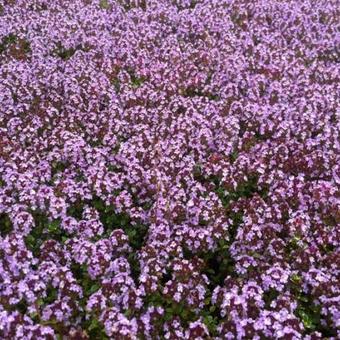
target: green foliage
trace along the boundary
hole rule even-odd
[[[235,161],[236,161],[238,157],[238,153],[237,151],[233,151],[229,156],[229,159],[232,165]]]
[[[81,265],[77,263],[72,263],[71,266],[71,270],[79,285],[82,287],[85,300],[83,301],[84,300],[79,301],[81,305],[83,302],[83,307],[85,307],[85,305],[87,298],[100,289],[100,284],[96,281],[91,279],[88,273],[87,266],[85,265]]]
[[[35,226],[27,236],[26,235],[25,241],[26,245],[32,252],[35,256],[39,256],[40,252],[40,248],[43,243],[47,240],[55,240],[59,242],[63,242],[67,235],[65,231],[60,228],[60,220],[58,219],[51,221],[42,211],[36,210],[38,211],[31,211],[35,224]]]
[[[122,213],[116,213],[115,209],[113,205],[107,206],[104,201],[97,197],[96,197],[91,201],[87,203],[95,208],[99,214],[100,220],[104,227],[105,235],[108,236],[113,230],[117,229],[121,229],[125,230],[128,226],[130,222],[129,215]]]
[[[142,77],[138,77],[133,69],[128,69],[127,72],[129,73],[131,80],[131,84],[133,88],[137,88],[139,87],[144,83],[146,79]]]
[[[165,312],[163,316],[159,320],[160,324],[162,324],[166,321],[168,321],[175,317],[179,317],[183,325],[186,326],[191,322],[196,320],[198,317],[197,313],[193,310],[186,306],[184,302],[180,302],[178,303],[172,300],[167,298],[160,293],[156,292],[152,294],[145,297],[145,304],[149,306],[153,305],[157,307],[158,305],[164,308]]]
[[[291,257],[294,256],[294,251],[299,249],[300,248],[304,246],[299,245],[299,243],[301,240],[302,239],[298,236],[294,236],[289,240],[285,246],[285,250],[287,257]]]
[[[265,303],[265,307],[266,309],[270,309],[270,306],[273,301],[279,296],[279,292],[274,289],[269,289],[268,291],[264,292],[263,297],[263,299]]]
[[[290,277],[290,289],[295,298],[298,303],[297,309],[295,311],[295,315],[300,319],[304,326],[306,335],[315,331],[320,332],[324,338],[337,336],[328,327],[324,327],[321,322],[321,305],[315,303],[315,298],[311,295],[305,293],[302,289],[301,285],[302,279],[300,275],[295,274]]]
[[[233,213],[235,212],[230,212],[229,215],[232,221],[232,223],[229,227],[228,233],[229,235],[229,244],[232,244],[234,241],[237,235],[237,231],[239,227],[243,220],[243,213],[241,212]]]
[[[128,11],[132,9],[137,7],[143,10],[144,11],[146,10],[146,6],[147,2],[146,0],[140,0],[137,2],[128,1],[124,0],[118,0],[118,3],[123,7],[125,11]]]
[[[211,336],[217,336],[217,326],[221,319],[219,312],[216,307],[211,304],[211,298],[209,292],[205,301],[205,306],[202,310],[198,311],[193,310],[182,301],[178,303],[172,300],[165,297],[160,293],[156,291],[156,293],[146,296],[145,300],[145,304],[149,306],[151,305],[163,307],[165,311],[164,315],[159,319],[159,324],[161,325],[175,317],[179,317],[183,326],[184,327],[188,327],[189,323],[195,321],[201,317],[203,321],[208,328]]]
[[[3,213],[1,214],[0,215],[0,235],[3,237],[7,235],[11,232],[13,227],[12,224],[12,223],[8,215],[8,214]]]
[[[72,204],[72,205],[70,204],[67,209],[67,215],[72,217],[78,220],[81,220],[82,218],[83,211],[84,207],[84,203],[83,202],[79,200]]]
[[[16,304],[14,309],[18,311],[23,314],[25,314],[27,312],[28,306],[26,301],[25,300],[21,300],[18,304]]]
[[[4,52],[10,45],[16,43],[17,39],[17,36],[15,34],[11,33],[6,36],[2,38],[2,40],[0,44],[0,54]]]
[[[104,328],[104,327],[101,322],[97,319],[98,318],[94,316],[88,320],[85,321],[83,325],[83,329],[85,329],[90,339],[99,340],[104,340],[109,339],[106,334]]]
[[[203,173],[202,166],[200,163],[198,163],[194,165],[193,170],[193,178],[198,181],[203,183],[206,180]]]
[[[314,303],[313,297],[306,294],[300,291],[297,297],[298,302],[298,306],[295,312],[296,316],[300,319],[304,326],[306,333],[310,333],[314,331],[321,332],[325,337],[335,335],[330,333],[329,330],[324,328],[321,323],[321,306]]]
[[[135,250],[141,249],[144,243],[144,240],[148,230],[148,226],[138,223],[132,224],[129,216],[125,212],[119,213],[116,212],[114,206],[107,206],[104,201],[99,198],[94,198],[90,203],[98,212],[105,231],[105,235],[108,236],[113,230],[117,229],[121,229],[125,232],[129,239],[129,245]]]
[[[136,281],[140,273],[140,267],[136,252],[137,250],[141,249],[144,244],[146,234],[149,226],[139,223],[132,224],[129,216],[125,213],[116,213],[114,206],[107,206],[104,201],[97,197],[96,196],[93,200],[87,203],[92,206],[98,211],[100,219],[104,227],[104,237],[109,236],[112,231],[116,229],[122,229],[128,237],[130,247],[134,250],[128,256],[128,262],[129,260],[132,276]],[[80,217],[83,207],[81,203],[76,204],[69,212],[74,216]]]
[[[204,323],[207,327],[211,336],[216,336],[218,335],[217,331],[217,327],[219,322],[220,321],[218,317],[211,315],[208,314],[203,317],[203,321]],[[214,308],[216,307],[212,306],[211,306],[209,310],[211,313],[215,310]]]
[[[236,201],[241,198],[251,198],[254,194],[258,193],[261,197],[265,198],[267,195],[267,189],[259,189],[257,184],[258,180],[259,179],[255,176],[250,176],[246,182],[242,183],[234,190],[230,192],[226,193],[225,189],[222,187],[218,187],[215,191],[221,200],[223,205],[226,207],[233,201]]]
[[[110,8],[110,4],[109,4],[108,0],[100,0],[100,1],[99,5],[101,9],[106,10]]]
[[[54,161],[56,162],[52,162],[51,173],[51,177],[55,176],[58,173],[62,172],[69,166],[68,162],[58,161]]]
[[[0,54],[1,54],[7,50],[10,46],[16,44],[16,48],[17,47],[25,54],[31,52],[31,47],[29,41],[28,41],[24,39],[18,39],[18,38],[15,34],[11,33],[1,39],[0,46]]]
[[[303,323],[304,326],[307,331],[315,331],[318,327],[319,324],[320,326],[320,309],[319,305],[318,307],[313,306],[313,308],[309,308],[308,310],[303,309],[305,308],[300,308],[297,310],[297,314]]]
[[[203,259],[206,266],[203,272],[209,279],[212,291],[217,285],[223,285],[224,279],[228,276],[235,276],[235,267],[234,269],[235,262],[230,255],[229,251],[229,247],[230,243],[228,240],[221,240],[218,242],[218,246],[214,252],[210,251],[202,253],[196,254],[192,254],[184,245],[184,258],[191,259],[195,256],[199,256],[202,260]]]
[[[56,299],[57,301],[58,293],[58,289],[53,287],[52,285],[49,285],[46,290],[46,297],[41,300],[40,305],[47,305],[53,303]]]
[[[196,97],[203,97],[207,98],[212,101],[216,101],[220,100],[220,97],[216,94],[211,93],[202,91],[203,90],[194,87],[190,87],[186,89],[181,93],[182,95],[182,96],[191,98]]]
[[[71,270],[77,282],[81,287],[83,291],[83,297],[77,300],[79,304],[82,309],[82,311],[79,315],[82,321],[82,329],[86,330],[91,340],[92,339],[108,339],[105,333],[104,328],[102,324],[98,319],[96,315],[93,315],[89,318],[85,318],[85,308],[89,297],[100,289],[100,283],[96,280],[92,280],[88,273],[87,266],[72,262],[71,266]]]
[[[183,302],[178,303],[172,302],[166,304],[164,319],[166,321],[171,320],[173,317],[178,316],[181,320],[184,326],[186,326],[191,322],[196,320],[197,318],[196,314],[193,310],[189,309]]]
[[[71,58],[75,53],[75,52],[79,50],[85,51],[89,50],[80,45],[80,44],[74,47],[68,48],[68,49],[63,46],[59,41],[56,45],[56,48],[51,53],[59,57],[64,60],[67,60]]]

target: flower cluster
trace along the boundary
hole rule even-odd
[[[336,338],[340,336],[340,202],[339,9],[337,0],[54,0],[1,0],[0,9],[0,339],[307,339]]]

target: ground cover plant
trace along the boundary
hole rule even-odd
[[[0,0],[0,339],[335,339],[340,336],[339,257],[340,217],[339,2],[330,0],[114,0]]]

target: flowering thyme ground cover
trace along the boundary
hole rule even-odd
[[[340,211],[339,2],[335,0],[69,0],[0,0],[0,339],[307,339],[336,338],[340,336],[339,237]]]

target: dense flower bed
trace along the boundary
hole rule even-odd
[[[340,224],[339,15],[338,1],[287,0],[1,0],[0,8],[0,339],[302,339],[335,338],[340,335],[339,252]]]

